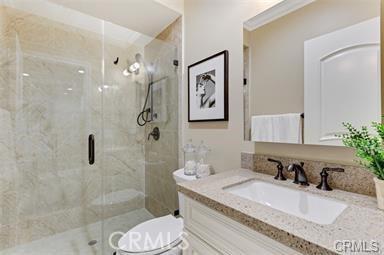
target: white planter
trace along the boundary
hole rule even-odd
[[[380,180],[376,177],[375,176],[374,180],[376,188],[376,193],[378,204],[378,208],[384,210],[384,180]]]

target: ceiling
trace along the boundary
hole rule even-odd
[[[182,14],[184,13],[184,0],[154,0],[164,5],[173,10]]]
[[[130,29],[152,37],[157,36],[161,31],[178,18],[181,14],[175,10],[178,8],[169,8],[165,5],[168,2],[163,0],[87,0],[47,0],[49,1],[81,12],[110,22]]]

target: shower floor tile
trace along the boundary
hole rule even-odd
[[[0,255],[20,255],[25,254],[32,255],[108,255],[112,254],[113,250],[108,243],[109,234],[115,232],[125,232],[134,226],[144,221],[154,218],[146,209],[139,209],[125,214],[106,219],[104,223],[104,244],[102,244],[101,239],[102,234],[101,231],[102,222],[97,222],[84,227],[71,230],[51,236],[5,250],[0,251]],[[97,240],[96,244],[92,246],[87,245],[92,240]],[[102,246],[104,246],[104,254],[102,252]]]

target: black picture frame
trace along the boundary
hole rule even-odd
[[[229,54],[228,50],[224,50],[197,62],[188,66],[188,122],[203,122],[224,121],[228,121],[229,119],[229,93],[228,89],[229,85],[228,86],[229,80]],[[220,56],[223,55],[224,57],[223,76],[224,74],[223,81],[223,85],[222,83],[224,94],[223,92],[224,100],[223,98],[224,106],[224,113],[222,118],[218,118],[206,119],[208,118],[200,119],[191,119],[191,94],[190,89],[192,85],[191,82],[191,68],[195,67],[201,64],[218,57]],[[209,71],[208,69],[207,72]]]

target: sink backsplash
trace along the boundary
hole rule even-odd
[[[362,167],[358,166],[340,164],[330,163],[322,161],[297,159],[286,157],[247,153],[241,153],[241,160],[242,168],[249,169],[253,171],[275,176],[277,172],[276,164],[268,161],[267,158],[271,158],[279,160],[286,166],[291,163],[304,162],[304,168],[310,183],[317,185],[320,181],[320,172],[325,167],[340,167],[345,169],[345,172],[341,173],[329,173],[329,184],[334,189],[339,189],[355,193],[372,196],[375,196],[375,187],[372,174]],[[288,178],[293,179],[295,173],[284,171],[284,175]]]

